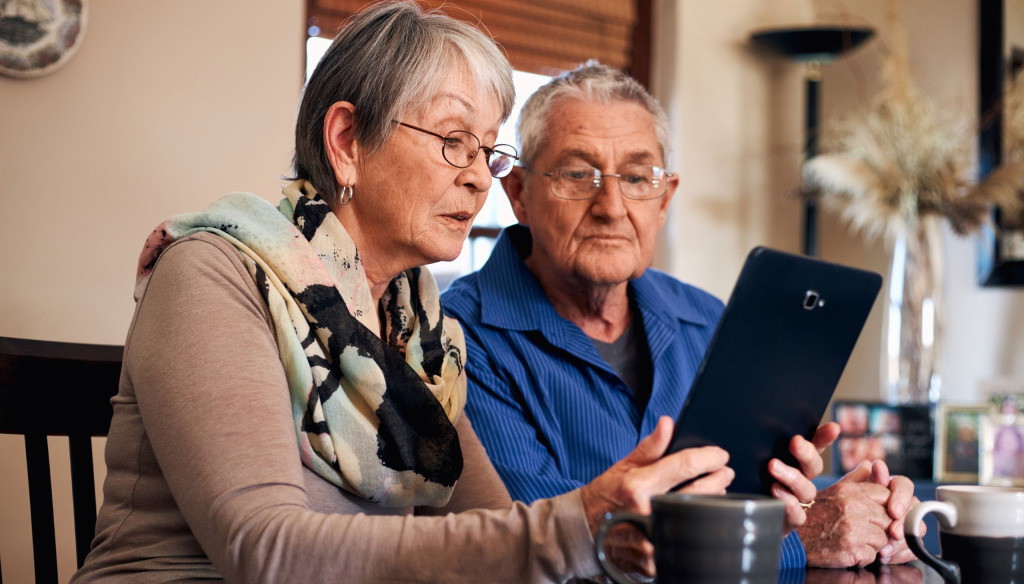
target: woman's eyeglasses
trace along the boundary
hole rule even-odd
[[[490,173],[494,178],[501,178],[507,176],[518,159],[517,152],[513,146],[504,144],[497,144],[492,148],[481,145],[479,138],[470,132],[462,130],[455,130],[443,135],[399,121],[393,119],[393,123],[442,139],[442,157],[451,165],[458,168],[466,168],[472,165],[479,151],[483,150]]]

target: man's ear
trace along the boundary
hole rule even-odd
[[[333,169],[336,183],[343,186],[356,184],[359,150],[358,144],[355,139],[354,124],[354,105],[346,101],[340,101],[333,104],[328,110],[324,118],[323,133],[324,145],[328,159]]]
[[[677,173],[669,179],[666,192],[661,201],[659,208],[658,220],[659,228],[660,230],[664,225],[667,218],[667,212],[673,197],[679,185],[679,175]]]
[[[523,225],[529,225],[529,220],[527,210],[523,200],[525,188],[526,172],[522,167],[514,166],[508,175],[500,179],[503,188],[509,200],[512,209],[519,223]]]

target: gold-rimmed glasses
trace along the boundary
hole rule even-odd
[[[584,200],[592,198],[599,192],[605,178],[616,178],[623,196],[636,200],[646,200],[659,198],[666,193],[669,180],[676,175],[654,165],[632,165],[624,167],[616,173],[602,173],[599,169],[584,165],[571,165],[556,168],[549,172],[542,172],[523,166],[525,170],[547,177],[550,181],[550,191],[554,196],[569,200]]]

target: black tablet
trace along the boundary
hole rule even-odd
[[[699,368],[677,422],[669,451],[714,444],[727,450],[736,476],[728,491],[742,493],[767,493],[772,481],[766,466],[772,457],[797,466],[787,447],[792,436],[799,434],[810,440],[821,420],[881,286],[881,277],[875,273],[761,247],[751,250]]]

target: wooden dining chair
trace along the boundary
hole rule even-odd
[[[57,583],[57,559],[49,457],[47,436],[68,436],[69,443],[74,523],[77,563],[81,566],[89,550],[94,533],[97,512],[91,437],[107,435],[112,414],[111,397],[117,393],[123,350],[122,346],[56,342],[0,337],[0,433],[24,436],[28,473],[31,525],[36,584]]]

